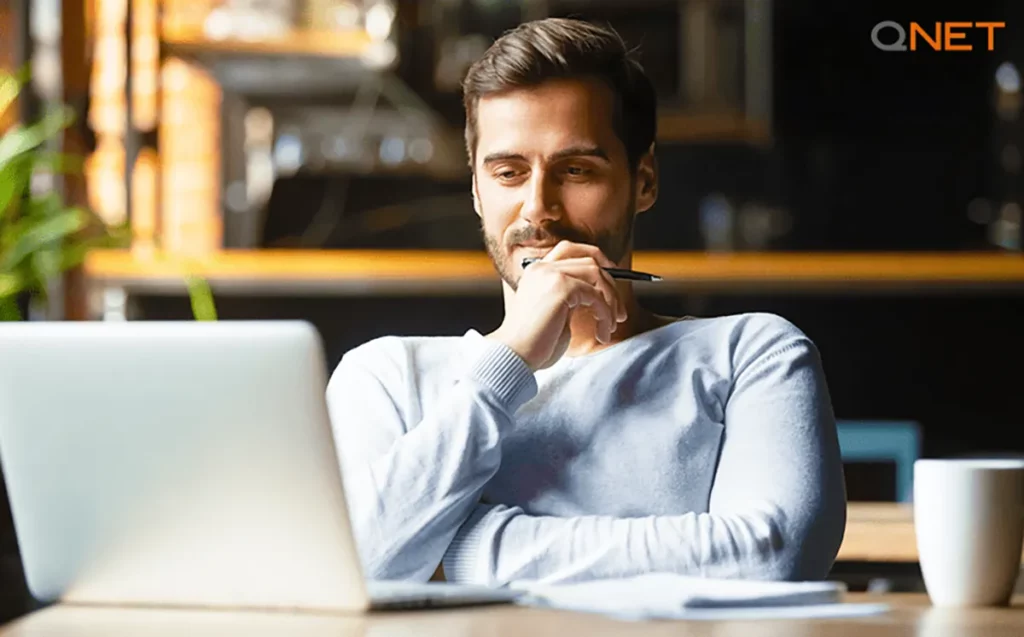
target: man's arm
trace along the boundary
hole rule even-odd
[[[328,401],[355,534],[366,573],[370,578],[427,580],[436,569],[453,537],[478,501],[483,487],[500,465],[501,437],[513,423],[511,415],[537,392],[533,371],[555,362],[568,343],[569,318],[575,307],[594,314],[605,343],[610,337],[612,326],[627,319],[611,278],[598,265],[614,265],[594,247],[563,242],[521,276],[514,296],[506,304],[506,315],[500,327],[483,339],[465,341],[479,348],[470,369],[444,392],[441,402],[427,414],[418,414],[417,379],[410,376],[408,355],[397,340],[379,339],[372,348],[364,346],[349,353],[336,369],[328,388]]]
[[[529,516],[517,507],[478,505],[453,541],[443,563],[448,580],[501,586],[517,579],[555,583],[607,577],[621,577],[656,571],[721,578],[772,579],[819,579],[826,576],[837,553],[845,527],[846,502],[840,455],[831,406],[816,347],[803,335],[789,335],[740,370],[725,412],[725,437],[707,512],[620,519],[602,516],[564,518]]]
[[[500,439],[511,424],[511,414],[537,391],[533,374],[518,356],[504,346],[487,339],[466,340],[465,346],[472,348],[467,366],[432,411],[411,422],[408,414],[418,414],[415,379],[411,379],[406,350],[397,339],[382,339],[347,353],[334,372],[328,385],[327,400],[355,538],[367,577],[374,579],[409,579],[427,581],[435,571],[456,532],[479,500],[481,490],[500,465]]]

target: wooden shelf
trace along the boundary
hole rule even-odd
[[[371,40],[368,34],[362,30],[339,32],[297,30],[284,37],[253,41],[236,39],[212,40],[200,32],[177,31],[163,34],[162,44],[169,54],[185,56],[210,55],[257,56],[305,56],[339,58],[358,57],[369,47]]]
[[[88,254],[84,272],[93,284],[156,293],[181,293],[183,277],[189,273],[206,278],[215,290],[257,294],[292,293],[303,292],[346,295],[389,294],[497,293],[499,280],[486,254],[473,251],[385,250],[336,250],[326,251],[278,250],[226,251],[194,259],[155,254],[146,257],[127,251],[98,250]],[[748,253],[714,254],[692,252],[638,252],[634,258],[634,268],[662,275],[665,282],[638,285],[642,292],[654,294],[689,292],[729,293],[782,291],[787,292],[897,291],[905,293],[931,290],[974,291],[1009,290],[1024,291],[1024,256],[998,253]]]
[[[340,32],[297,30],[284,37],[251,41],[234,38],[221,40],[212,39],[198,31],[166,31],[161,38],[163,48],[167,54],[184,57],[212,59],[217,58],[235,58],[299,56],[332,59],[358,59],[371,45],[371,37],[363,30]],[[714,143],[731,142],[764,145],[772,139],[768,123],[750,120],[741,113],[725,110],[717,112],[697,112],[668,108],[658,109],[658,141],[673,143]]]
[[[665,110],[659,111],[657,138],[660,142],[713,143],[731,142],[762,145],[771,141],[771,133],[767,123],[750,120],[741,114],[727,113],[707,113]]]

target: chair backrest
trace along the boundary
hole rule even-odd
[[[864,421],[838,420],[837,425],[842,458],[845,461],[893,461],[896,466],[896,499],[901,502],[908,502],[912,501],[913,485],[913,467],[921,452],[921,435],[919,423],[912,421]]]

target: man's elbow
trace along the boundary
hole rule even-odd
[[[369,580],[428,581],[433,572],[430,552],[436,552],[437,540],[429,537],[421,529],[406,527],[385,529],[382,522],[387,520],[378,510],[372,515],[357,508],[350,517],[354,544],[364,577]]]
[[[396,580],[418,582],[427,582],[434,573],[435,569],[423,555],[409,546],[404,547],[391,545],[385,546],[376,545],[367,547],[361,543],[359,553],[365,579],[371,580]]]
[[[818,511],[810,518],[804,521],[790,533],[769,567],[767,574],[769,579],[781,581],[819,581],[827,578],[832,569],[844,537],[846,520],[845,500],[841,506],[831,506]]]
[[[380,523],[385,517],[381,515],[374,517],[353,518],[354,539],[365,578],[372,580],[397,580],[415,582],[427,582],[434,576],[457,528],[458,518],[444,518],[425,524],[418,521],[392,525],[385,529]]]
[[[749,540],[754,544],[753,550],[748,550],[746,563],[737,574],[739,578],[772,581],[816,581],[824,579],[829,575],[842,542],[845,526],[846,509],[844,501],[841,507],[836,504],[825,507],[819,507],[798,519],[788,518],[780,510],[771,515],[761,515],[746,518],[746,528]]]

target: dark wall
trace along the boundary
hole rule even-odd
[[[814,3],[803,0],[780,1],[776,21],[776,126],[783,169],[784,198],[799,218],[792,244],[803,249],[960,249],[980,245],[981,229],[968,221],[966,213],[969,199],[987,194],[995,157],[992,100],[995,70],[1020,37],[1022,22],[1009,14],[1021,12],[1012,2],[900,2]],[[996,51],[986,51],[984,32],[971,32],[972,51],[883,52],[874,47],[869,38],[872,26],[882,20],[928,24],[950,20],[1004,20],[1008,27],[996,32]]]

